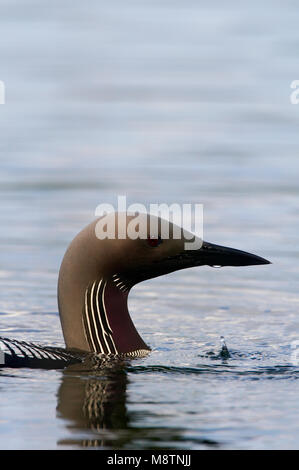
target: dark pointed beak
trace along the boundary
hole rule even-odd
[[[202,247],[198,250],[196,256],[198,264],[195,265],[207,265],[216,267],[217,266],[241,266],[256,265],[271,264],[271,262],[259,256],[240,250],[227,247],[221,246],[206,242],[203,242]]]
[[[208,265],[213,267],[232,266],[243,266],[256,265],[271,264],[271,262],[259,256],[243,251],[206,242],[203,242],[201,248],[192,250],[192,249],[181,251],[180,253],[163,258],[154,260],[152,263],[141,266],[137,270],[124,272],[122,274],[126,281],[127,286],[131,287],[139,282],[186,268]]]

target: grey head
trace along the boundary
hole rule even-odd
[[[61,265],[58,283],[58,304],[63,333],[67,348],[106,354],[144,355],[150,349],[144,342],[133,325],[127,306],[127,300],[130,289],[137,283],[182,269],[206,265],[211,266],[243,266],[269,264],[267,260],[258,256],[236,249],[220,246],[193,238],[194,245],[200,248],[185,250],[186,243],[190,243],[190,235],[173,224],[169,223],[169,235],[167,239],[163,238],[163,220],[158,218],[154,235],[150,229],[149,216],[144,214],[140,220],[146,221],[147,231],[142,238],[137,237],[133,239],[122,231],[119,237],[118,213],[109,215],[115,228],[115,238],[99,239],[97,235],[97,225],[102,219],[95,220],[81,231],[71,243],[66,252]],[[134,220],[134,216],[122,213],[122,221],[127,229]]]

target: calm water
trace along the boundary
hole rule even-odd
[[[2,369],[0,373],[0,449],[66,449],[87,447],[137,449],[171,448],[176,449],[295,449],[299,447],[299,368],[291,342],[299,341],[298,248],[299,218],[299,106],[290,105],[290,83],[298,78],[299,56],[298,3],[293,1],[251,2],[242,8],[239,2],[167,1],[114,0],[106,2],[92,0],[88,3],[52,0],[47,6],[36,0],[2,0],[0,7],[0,79],[6,83],[6,105],[0,107],[0,178],[1,258],[0,335],[54,345],[63,345],[56,300],[56,277],[66,246],[77,232],[93,218],[95,207],[102,202],[116,203],[117,194],[126,194],[129,202],[204,203],[204,236],[208,241],[247,250],[272,260],[272,266],[214,269],[206,267],[179,272],[138,285],[130,295],[130,310],[137,328],[154,350],[149,357],[92,374],[80,370],[52,371]],[[226,359],[219,357],[221,334],[225,338],[232,357]]]

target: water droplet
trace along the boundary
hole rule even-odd
[[[220,336],[221,345],[222,347],[221,346],[220,356],[224,358],[226,358],[230,357],[230,354],[226,345],[225,340],[223,336]]]

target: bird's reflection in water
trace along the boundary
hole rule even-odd
[[[82,364],[70,366],[63,371],[62,382],[58,391],[58,404],[57,408],[58,416],[70,422],[67,427],[72,431],[78,431],[88,435],[88,439],[70,439],[58,441],[59,445],[74,445],[88,447],[109,447],[121,444],[123,438],[121,430],[127,430],[129,422],[126,405],[127,374],[125,368],[125,362],[120,360],[110,360],[100,367],[96,367],[93,363],[86,361]]]
[[[141,427],[136,425],[147,415],[149,411],[129,412],[126,405],[128,378],[128,369],[133,369],[132,364],[128,367],[128,361],[114,360],[107,361],[98,368],[86,361],[82,364],[70,366],[63,371],[62,382],[58,391],[58,402],[57,409],[58,417],[67,421],[66,427],[74,436],[79,434],[78,438],[74,437],[58,440],[59,446],[111,448],[120,449],[124,448],[159,449],[165,449],[184,448],[190,444],[206,447],[217,447],[218,443],[209,439],[191,438],[184,435],[184,430],[176,427],[152,426]]]

